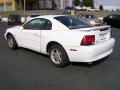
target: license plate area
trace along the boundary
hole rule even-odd
[[[100,40],[102,41],[107,39],[107,33],[101,33],[103,34],[99,34]]]

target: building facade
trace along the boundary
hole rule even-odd
[[[16,5],[17,5],[15,1],[16,0],[0,0],[0,12],[7,11],[15,11],[16,9]]]
[[[25,0],[26,8],[28,10],[34,10],[49,9],[63,9],[67,6],[68,6],[70,1],[73,1],[71,0]],[[24,0],[0,0],[0,12],[5,11],[10,11],[23,10],[24,8]]]

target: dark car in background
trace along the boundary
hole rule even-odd
[[[0,23],[2,20],[2,18],[0,14]]]
[[[71,14],[71,10],[75,9],[72,7],[67,7],[69,6],[65,7],[65,8],[63,12],[65,14]]]
[[[39,16],[41,15],[33,14],[29,16],[32,18]]]
[[[78,14],[78,16],[76,17],[80,18],[90,24],[95,26],[99,26],[102,25],[102,20],[98,19],[94,14],[85,13],[83,14]]]
[[[8,25],[17,25],[21,24],[21,17],[17,14],[12,14],[8,16]]]
[[[120,14],[111,14],[113,15],[109,15],[103,18],[103,24],[110,25],[113,27],[120,28]]]
[[[33,18],[36,17],[40,16],[40,14],[38,13],[34,13],[30,14],[27,18],[27,22],[28,21]]]

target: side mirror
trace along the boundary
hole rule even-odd
[[[23,30],[23,26],[19,26],[19,29],[22,30]]]

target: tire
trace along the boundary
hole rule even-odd
[[[66,52],[62,46],[58,44],[54,44],[56,45],[52,45],[49,50],[49,56],[53,64],[54,65],[58,67],[62,67],[66,66],[69,62],[69,60]]]
[[[9,34],[11,35],[8,35],[7,39],[8,47],[13,50],[16,50],[18,47],[18,45],[14,37],[12,36],[14,35]]]

